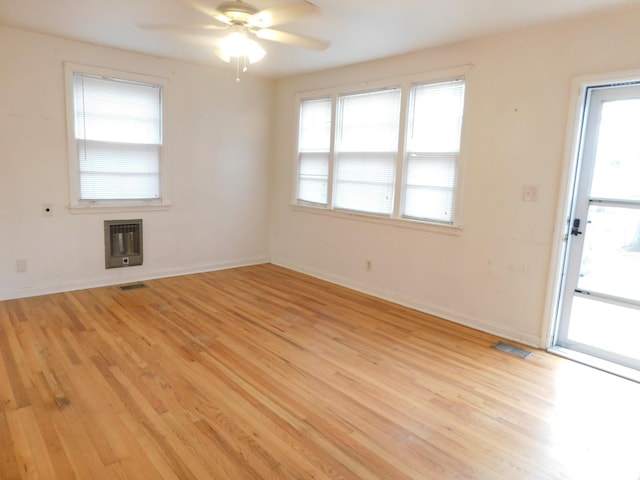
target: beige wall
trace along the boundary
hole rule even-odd
[[[268,261],[268,174],[271,141],[274,81],[245,74],[237,86],[234,71],[166,60],[0,27],[0,217],[0,299],[58,291]],[[64,80],[63,65],[65,61],[145,74],[169,79],[165,91],[165,151],[169,164],[168,177],[173,209],[161,212],[71,214],[65,206],[69,204]],[[144,218],[144,266],[104,270],[103,220],[120,218]],[[42,217],[41,206],[46,202],[54,205],[54,217]],[[16,273],[16,259],[28,259],[28,272]]]
[[[561,229],[557,220],[563,207],[566,180],[562,177],[570,158],[565,154],[569,113],[577,100],[571,97],[573,78],[581,75],[640,68],[640,8],[628,8],[618,11],[517,31],[412,54],[329,71],[283,79],[277,85],[277,126],[275,163],[272,174],[271,261],[463,323],[533,345],[544,345],[547,339],[555,253],[561,244]],[[465,169],[463,176],[462,233],[456,236],[346,218],[308,213],[290,207],[295,170],[296,93],[437,70],[468,64],[474,65],[466,87],[469,96]],[[522,201],[523,186],[537,185],[539,198],[535,203]],[[365,272],[365,259],[372,259],[373,271]]]
[[[536,346],[546,341],[554,253],[561,243],[557,219],[563,200],[568,115],[576,99],[570,98],[572,80],[579,75],[640,68],[640,8],[629,9],[500,35],[365,64],[274,81],[247,74],[239,86],[233,83],[233,72],[124,52],[0,27],[0,195],[0,299],[207,270],[269,260],[302,271]],[[451,235],[353,219],[311,214],[290,207],[295,169],[295,93],[473,64],[469,83],[468,138],[463,176],[462,234]],[[168,212],[69,214],[63,70],[64,60],[168,78],[165,101],[166,141],[173,208]],[[128,269],[104,270],[102,224],[106,218],[144,218],[145,265]],[[522,202],[523,185],[537,185],[540,197],[536,203]],[[46,202],[54,205],[54,217],[42,217],[41,206]],[[17,274],[15,261],[28,259],[28,272]],[[373,272],[364,271],[365,258],[373,261]]]

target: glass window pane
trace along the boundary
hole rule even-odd
[[[388,154],[369,154],[361,153],[357,154],[352,153],[348,154],[342,154],[337,158],[336,174],[339,181],[347,181],[369,183],[381,183],[392,184],[394,180],[395,170],[395,157]]]
[[[602,293],[633,300],[640,301],[640,209],[595,206],[589,208],[588,222],[585,235],[582,261],[578,285],[579,289]]]
[[[159,179],[157,174],[143,174],[135,175],[111,173],[92,173],[81,174],[80,182],[81,198],[87,200],[131,200],[154,199],[159,198]]]
[[[343,152],[397,152],[399,127],[401,93],[400,89],[387,90],[342,96],[340,99],[341,113],[337,150]]]
[[[161,143],[161,131],[160,88],[152,85],[102,78],[76,73],[74,77],[74,85],[76,116],[75,122],[76,138],[82,139],[128,143],[140,143],[157,144]]]
[[[638,125],[640,125],[640,99],[632,99],[603,102],[602,109],[591,196],[598,198],[640,200],[640,135],[638,135]]]
[[[78,165],[80,200],[135,200],[160,198],[160,153],[162,138],[161,86],[75,72],[73,76],[76,142]]]
[[[451,81],[414,85],[411,90],[407,140],[407,150],[405,158],[406,172],[403,196],[403,216],[425,220],[448,223],[453,223],[455,192],[457,185],[457,168],[461,137],[465,86],[464,80],[459,79]]]
[[[300,156],[300,175],[309,176],[309,175],[327,178],[328,172],[328,154],[318,153],[302,153]]]
[[[328,152],[330,148],[331,124],[331,98],[324,98],[322,99],[301,101],[300,115],[299,151],[323,151]]]
[[[336,146],[334,207],[344,209],[389,215],[393,212],[394,189],[399,131],[401,91],[397,88],[370,92],[340,96],[339,110],[340,116],[338,120],[339,130]]]
[[[410,185],[423,186],[433,186],[454,188],[456,183],[456,171],[457,155],[452,155],[446,156],[442,155],[414,154],[409,154],[407,168],[406,184]]]
[[[331,98],[322,98],[302,101],[300,105],[300,121],[298,147],[299,158],[298,185],[297,200],[326,205],[328,196],[329,155],[330,150],[332,118],[331,107]]]
[[[408,135],[408,150],[414,152],[459,152],[465,86],[462,80],[441,83],[419,85],[412,87],[411,98],[412,106],[411,111],[412,115]]]
[[[300,161],[298,187],[298,200],[325,205],[327,204],[328,178],[328,170],[329,158],[328,154],[318,153],[300,153]]]
[[[453,216],[452,207],[453,203],[454,193],[452,189],[430,187],[410,186],[406,186],[404,217],[420,219],[428,219],[432,221],[446,223],[451,223]]]
[[[79,164],[80,172],[131,173],[159,173],[159,145],[105,143],[101,142],[78,141]]]
[[[298,199],[302,201],[326,205],[327,203],[327,183],[326,179],[300,177],[298,187],[299,188]]]
[[[338,208],[371,213],[378,213],[387,215],[392,214],[395,171],[395,156],[380,154],[350,153],[341,155],[337,158],[336,169],[336,181],[334,199],[334,206]]]
[[[335,199],[335,207],[338,208],[369,213],[374,213],[390,215],[392,211],[393,199],[393,184],[373,184],[349,182],[343,182],[339,181],[336,186]]]

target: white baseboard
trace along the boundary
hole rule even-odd
[[[369,285],[352,280],[348,278],[317,270],[301,264],[296,264],[280,258],[271,259],[266,255],[252,258],[236,259],[210,264],[153,271],[147,271],[139,275],[128,275],[115,278],[84,279],[70,282],[42,285],[35,285],[20,289],[0,291],[0,301],[21,298],[115,285],[126,283],[207,272],[267,263],[271,263],[367,294],[425,313],[507,339],[537,348],[543,343],[541,338],[497,326],[488,322],[453,311],[393,292],[373,288]],[[134,271],[127,269],[127,273]]]
[[[401,305],[409,308],[478,330],[510,340],[539,349],[542,344],[542,338],[498,326],[464,314],[439,307],[413,298],[407,297],[397,293],[374,288],[369,285],[358,282],[348,278],[317,270],[305,265],[293,263],[281,258],[272,258],[271,263],[339,285]]]
[[[117,269],[118,275],[108,278],[81,279],[68,282],[61,282],[50,284],[35,285],[12,290],[0,290],[0,301],[72,291],[84,289],[101,287],[148,280],[214,271],[260,264],[269,263],[270,259],[268,256],[229,260],[203,265],[146,271],[135,268]]]

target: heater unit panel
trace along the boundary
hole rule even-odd
[[[142,219],[134,220],[109,220],[104,222],[105,254],[105,266],[107,269],[112,268],[125,267],[138,265],[142,265],[143,259],[143,252]]]

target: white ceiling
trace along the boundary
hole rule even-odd
[[[332,47],[319,53],[260,40],[268,53],[265,59],[251,67],[252,71],[275,77],[323,69],[400,54],[492,33],[629,4],[638,4],[640,0],[312,0],[322,11],[322,15],[276,27],[283,30],[329,40]],[[221,33],[214,31],[196,35],[193,31],[151,30],[139,27],[145,24],[172,24],[207,23],[208,17],[194,9],[182,0],[0,0],[0,24],[113,47],[204,64],[223,65],[211,52]],[[260,9],[291,4],[300,0],[246,0]],[[213,7],[223,0],[201,0]]]

